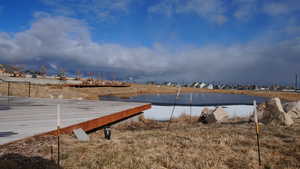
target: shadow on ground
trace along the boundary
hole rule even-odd
[[[0,132],[0,137],[8,137],[9,136],[19,134],[14,132],[9,131],[7,132]]]
[[[7,169],[62,169],[62,167],[58,166],[55,162],[41,157],[28,157],[18,154],[5,154],[0,157],[0,168]]]

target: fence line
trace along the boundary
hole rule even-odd
[[[1,82],[0,80],[0,95],[5,96],[18,96],[31,97],[32,95],[34,85],[29,82],[17,82],[3,81]]]

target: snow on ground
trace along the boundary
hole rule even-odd
[[[145,111],[144,113],[144,117],[148,119],[159,120],[169,120],[170,117],[173,109],[173,106],[157,106],[153,105],[151,109]],[[249,105],[230,105],[228,106],[222,106],[225,110],[227,112],[230,114],[230,117],[246,117],[251,115],[253,111],[253,106]],[[175,118],[181,116],[179,115],[185,114],[195,116],[200,116],[200,115],[202,111],[205,107],[212,109],[216,107],[214,106],[191,106],[193,107],[187,106],[175,106],[175,108],[173,116]]]

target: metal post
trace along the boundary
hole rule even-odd
[[[260,148],[259,133],[259,125],[258,121],[257,110],[256,102],[254,99],[254,118],[256,126],[256,130],[257,142],[258,156],[259,166],[261,166],[261,157]]]
[[[57,159],[57,163],[59,167],[60,165],[60,104],[58,104],[57,107],[57,157],[58,155]]]
[[[54,160],[53,155],[53,146],[51,144],[51,151],[50,149],[51,157],[51,161],[53,161]]]
[[[298,76],[296,72],[295,77],[295,91],[298,87]]]
[[[261,166],[261,160],[260,147],[259,134],[259,126],[260,125],[256,124],[256,128],[257,142],[258,154],[259,166]]]
[[[10,92],[9,93],[10,89],[10,82],[7,82],[7,88],[8,86],[7,91],[7,105],[9,108],[10,104],[10,96],[9,98]]]
[[[10,96],[10,85],[11,85],[9,81],[8,80],[8,85],[7,96]]]
[[[190,122],[192,122],[192,98],[193,94],[192,96],[193,93],[191,93],[190,96]]]
[[[177,99],[175,99],[173,106],[173,107],[170,118],[168,123],[167,130],[168,130],[171,122],[174,111],[175,110],[176,102]]]
[[[28,88],[29,89],[28,93],[28,97],[31,97],[31,82],[29,82],[28,85],[29,85]]]
[[[172,119],[176,104],[176,102],[179,97],[181,88],[179,88],[177,92],[176,98],[175,98],[172,111],[169,121],[167,128],[167,130],[168,130]]]
[[[60,165],[60,131],[59,133],[60,128],[58,126],[57,128],[57,163],[59,167]]]

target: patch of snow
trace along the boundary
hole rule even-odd
[[[148,119],[159,120],[163,121],[165,120],[169,120],[172,112],[173,106],[152,106],[152,108],[144,112],[144,117]],[[231,105],[227,106],[222,106],[226,112],[230,113],[230,117],[248,117],[252,114],[253,110],[253,106],[249,105]],[[190,106],[176,106],[174,111],[173,118],[179,117],[180,115],[185,114],[195,116],[200,116],[202,110],[206,107],[210,109],[212,109],[216,107],[214,106],[192,106],[191,112],[190,110]]]

